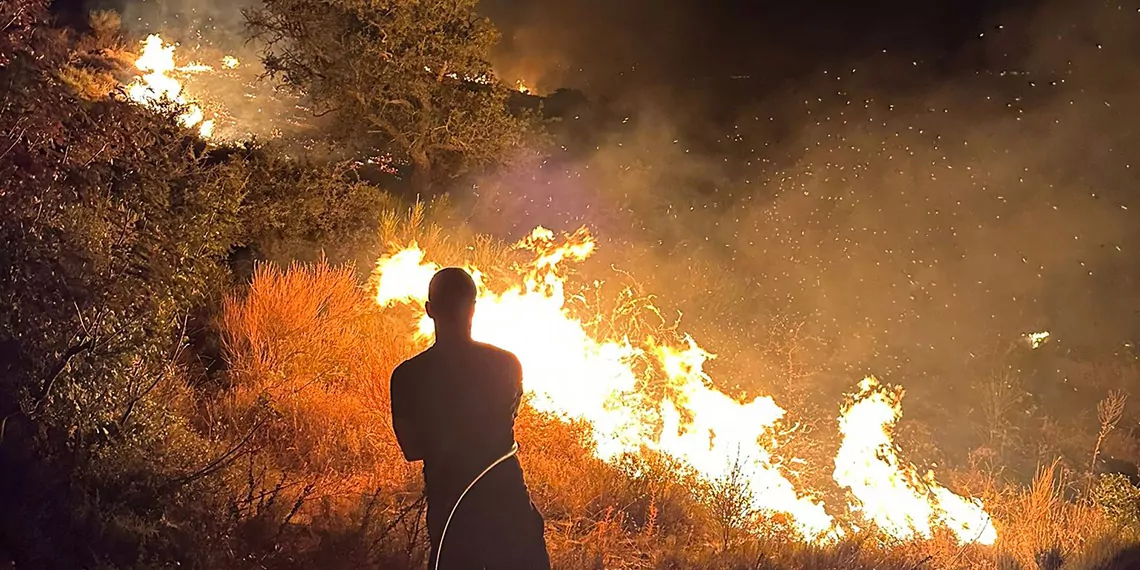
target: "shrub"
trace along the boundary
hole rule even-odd
[[[1140,532],[1140,488],[1134,486],[1126,475],[1118,474],[1103,474],[1098,476],[1092,488],[1092,500],[1105,512],[1109,519],[1129,529],[1134,533]]]
[[[365,291],[355,282],[351,267],[334,268],[323,262],[307,266],[295,265],[284,271],[267,264],[256,269],[251,285],[242,297],[228,296],[222,310],[221,327],[229,365],[229,385],[220,398],[218,413],[232,422],[239,432],[250,429],[249,421],[263,422],[258,435],[283,470],[352,480],[369,473],[394,486],[404,483],[402,469],[382,477],[379,470],[403,464],[390,424],[388,382],[393,367],[412,354],[413,345],[400,340],[410,332],[383,315]],[[274,413],[267,421],[254,413],[258,406],[267,406]]]

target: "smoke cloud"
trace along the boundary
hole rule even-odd
[[[628,2],[617,8],[580,3],[519,9],[508,22],[503,68],[518,66],[558,86],[578,74],[585,94],[614,115],[591,149],[569,149],[537,171],[482,182],[472,198],[485,229],[516,234],[536,224],[568,228],[584,223],[596,228],[604,242],[598,266],[615,265],[636,277],[668,307],[685,313],[683,327],[722,358],[712,364],[722,377],[754,389],[772,389],[769,372],[780,367],[766,351],[787,321],[807,323],[796,333],[812,340],[804,357],[810,365],[852,375],[872,371],[914,388],[965,389],[972,362],[1031,331],[1048,330],[1062,351],[1128,351],[1137,337],[1138,222],[1133,158],[1140,142],[1128,121],[1140,101],[1134,65],[1139,39],[1136,6],[1055,2],[1040,7],[1015,6],[989,16],[980,11],[957,19],[958,34],[924,39],[911,35],[873,40],[880,30],[845,31],[825,42],[829,56],[796,51],[820,36],[810,31],[798,42],[774,31],[753,50],[723,48],[745,40],[690,30],[700,7],[651,8]],[[571,111],[557,128],[599,119]],[[794,54],[768,61],[780,43]],[[831,46],[862,45],[862,51],[833,52]],[[833,18],[817,19],[826,36]],[[713,53],[731,53],[730,62],[710,58]],[[761,22],[756,29],[770,31],[778,24]],[[932,11],[915,19],[943,17]]]
[[[823,2],[754,6],[755,2],[485,0],[482,7],[504,32],[495,67],[504,80],[521,79],[547,95],[564,86],[580,89],[547,99],[566,146],[543,165],[496,175],[455,191],[477,228],[514,239],[539,224],[561,230],[588,224],[603,242],[591,275],[612,275],[611,266],[632,276],[719,358],[710,365],[719,381],[754,390],[777,391],[779,382],[811,384],[814,375],[831,373],[850,382],[837,388],[818,386],[819,398],[830,403],[862,373],[873,372],[917,391],[966,389],[974,361],[1029,332],[1048,330],[1060,350],[1128,351],[1140,331],[1136,287],[1140,273],[1135,164],[1140,142],[1127,119],[1139,110],[1137,5],[1056,1],[1041,5],[1013,4],[996,13],[983,2],[928,3],[894,2],[824,8]],[[182,2],[133,2],[121,7],[125,20],[139,35],[167,26],[178,39],[243,51],[242,61],[255,62],[254,48],[242,40],[241,2]],[[790,357],[790,343],[803,349]]]

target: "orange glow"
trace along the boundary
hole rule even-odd
[[[182,83],[170,74],[174,72],[185,74],[212,71],[212,67],[198,63],[193,63],[180,67],[176,66],[174,56],[176,45],[165,43],[159,35],[151,34],[143,43],[143,50],[134,65],[144,74],[137,77],[127,88],[127,95],[134,103],[156,106],[166,102],[173,102],[185,107],[185,111],[179,116],[180,123],[189,128],[197,127],[200,136],[207,139],[212,135],[214,128],[214,120],[205,120],[205,115],[201,107],[185,98]],[[237,60],[229,57],[224,63],[228,67],[236,66]]]
[[[826,542],[846,533],[811,494],[795,489],[763,442],[786,412],[771,397],[763,396],[740,402],[717,389],[703,367],[713,357],[688,336],[677,346],[653,338],[604,341],[591,337],[586,327],[567,310],[563,265],[590,257],[597,245],[585,228],[556,240],[554,233],[539,227],[514,247],[533,253],[533,261],[518,267],[516,281],[488,287],[477,268],[468,267],[480,288],[473,327],[474,338],[513,351],[521,361],[531,404],[538,410],[589,423],[593,429],[595,452],[601,460],[612,461],[627,453],[660,452],[685,463],[709,481],[723,477],[734,463],[742,469],[754,508],[763,513],[785,515],[807,542]],[[947,525],[961,541],[992,543],[996,534],[977,525],[990,522],[981,505],[961,498],[931,481],[912,485],[913,466],[901,466],[888,432],[899,412],[899,402],[868,378],[858,399],[845,409],[839,425],[845,442],[836,459],[835,480],[856,495],[850,509],[894,536],[928,535],[932,524]],[[424,251],[414,244],[380,258],[374,274],[375,299],[381,306],[412,305],[421,342],[431,338],[434,325],[422,310],[431,277],[441,266],[427,260]],[[663,378],[666,397],[650,397],[634,362],[648,359]],[[879,459],[879,451],[891,452]]]

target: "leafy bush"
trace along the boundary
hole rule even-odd
[[[18,7],[3,43],[7,65],[0,68],[0,128],[6,135],[1,147],[0,238],[6,245],[0,252],[0,492],[8,498],[0,516],[0,530],[22,567],[126,567],[211,559],[225,544],[204,538],[229,534],[237,523],[223,506],[236,494],[225,478],[248,441],[227,439],[229,434],[201,420],[200,378],[193,375],[204,354],[188,351],[191,338],[210,337],[203,316],[230,285],[229,259],[236,247],[296,237],[323,242],[330,237],[347,246],[374,234],[380,190],[344,182],[340,172],[325,167],[287,168],[281,157],[269,161],[257,147],[209,148],[175,121],[176,109],[160,112],[74,90],[78,82],[68,80],[68,47],[59,34],[18,34],[35,3]],[[283,181],[280,186],[248,184],[257,178]]]
[[[1118,474],[1101,474],[1097,478],[1092,490],[1092,497],[1094,501],[1108,516],[1112,520],[1129,529],[1134,533],[1140,532],[1140,488],[1134,486],[1126,475]]]

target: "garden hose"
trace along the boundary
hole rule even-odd
[[[436,557],[434,570],[439,570],[440,561],[442,558],[442,548],[448,527],[459,505],[465,496],[478,481],[496,466],[513,456],[518,452],[518,445],[516,441],[507,453],[499,458],[489,465],[477,476],[471,481],[463,492],[456,501],[446,521],[440,536],[440,541],[436,550]]]

